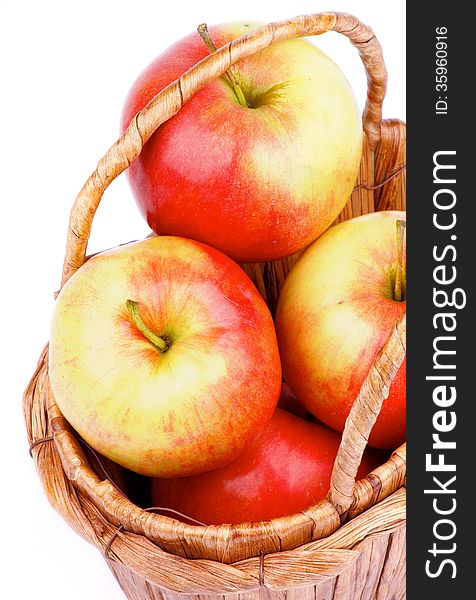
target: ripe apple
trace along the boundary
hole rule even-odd
[[[276,326],[284,376],[298,398],[319,420],[339,431],[343,430],[347,415],[379,351],[388,338],[395,322],[406,311],[405,290],[405,267],[404,236],[397,233],[397,221],[405,221],[405,212],[387,211],[378,212],[349,220],[330,228],[303,253],[288,275],[279,298],[276,316]],[[393,382],[389,394],[370,436],[369,444],[383,448],[395,448],[405,441],[405,364],[403,364]]]
[[[312,423],[278,408],[270,421],[263,431],[247,450],[235,461],[221,468],[191,477],[171,479],[152,479],[152,500],[153,506],[173,509],[205,524],[235,523],[266,520],[302,511],[325,497],[328,491],[333,464],[342,437],[330,428],[318,423]],[[365,452],[357,477],[364,476],[384,461],[380,452]]]
[[[240,262],[273,260],[292,254],[306,246],[330,226],[349,198],[357,176],[361,156],[362,138],[361,118],[352,90],[338,67],[316,47],[306,40],[289,40],[275,43],[257,54],[238,63],[233,70],[239,88],[232,87],[225,76],[207,85],[195,94],[174,117],[159,127],[127,171],[138,206],[149,225],[156,233],[179,235],[208,243]],[[137,79],[128,95],[123,112],[122,127],[126,128],[133,116],[160,91],[211,52],[196,31],[176,43],[152,62]],[[210,31],[213,42],[219,47],[256,27],[248,22],[213,26]]]
[[[271,418],[280,393],[281,369],[274,326],[269,310],[251,281],[237,264],[218,251],[203,244],[181,238],[163,236],[129,244],[93,257],[70,279],[58,296],[53,318],[49,357],[52,391],[61,411],[73,426],[95,450],[127,468],[145,475],[162,476],[189,475],[224,465],[237,457]]]

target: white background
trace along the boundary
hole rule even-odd
[[[379,0],[263,0],[162,2],[158,0],[84,0],[78,2],[55,0],[0,0],[0,169],[2,285],[1,298],[2,405],[1,450],[3,472],[1,494],[3,557],[0,597],[20,600],[34,597],[38,600],[120,599],[124,597],[97,550],[81,539],[52,509],[46,499],[29,456],[20,399],[48,335],[53,296],[60,279],[68,214],[75,196],[101,156],[116,139],[123,100],[135,76],[170,43],[194,30],[197,24],[249,19],[271,22],[306,13],[333,10],[353,13],[373,28],[382,45],[389,73],[388,93],[384,106],[384,117],[405,118],[405,1],[383,2]],[[108,190],[94,222],[90,250],[98,250],[140,237],[148,231],[137,210],[123,174]],[[358,56],[347,40],[333,33],[317,39],[316,43],[341,66],[363,107],[366,80]]]

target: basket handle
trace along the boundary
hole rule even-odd
[[[354,499],[354,488],[357,472],[372,428],[379,414],[383,402],[388,396],[390,386],[406,354],[406,312],[395,323],[388,339],[377,355],[376,359],[362,385],[358,395],[353,404],[346,421],[339,449],[333,467],[328,498],[340,515],[344,514],[351,506]]]
[[[379,143],[383,101],[386,89],[387,74],[380,45],[372,30],[353,16],[345,13],[317,13],[263,26],[225,45],[199,62],[155,96],[132,120],[128,128],[100,160],[95,171],[88,179],[79,193],[71,210],[63,269],[61,287],[84,262],[93,219],[102,196],[109,185],[139,154],[143,146],[159,126],[178,112],[185,102],[197,91],[208,83],[224,74],[233,64],[267,47],[276,41],[322,34],[328,31],[335,31],[347,36],[358,50],[366,71],[368,83],[367,99],[363,115],[363,127],[372,149]]]

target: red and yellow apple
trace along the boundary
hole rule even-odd
[[[219,467],[237,458],[271,418],[280,393],[281,369],[274,326],[269,310],[251,281],[237,264],[218,251],[203,244],[181,238],[164,236],[129,244],[97,255],[86,262],[61,290],[54,309],[49,356],[49,370],[53,394],[62,413],[83,438],[97,451],[128,469],[150,476],[184,476]]]
[[[171,479],[152,479],[152,502],[154,506],[175,510],[205,524],[235,523],[266,520],[300,512],[324,498],[328,492],[333,464],[342,437],[330,428],[318,423],[312,423],[278,408],[271,420],[260,435],[237,460],[219,469],[191,477]],[[365,451],[357,477],[363,477],[384,461],[381,453]],[[170,512],[163,512],[170,517]]]
[[[184,236],[210,244],[240,262],[272,260],[293,254],[309,244],[330,226],[347,201],[355,182],[361,157],[362,137],[361,117],[352,91],[339,68],[313,44],[305,40],[291,40],[274,43],[266,49],[238,63],[233,69],[242,94],[241,101],[225,76],[201,88],[169,121],[160,126],[128,169],[128,175],[138,206],[150,226],[156,233]],[[123,112],[122,127],[126,128],[135,114],[160,91],[208,54],[209,49],[198,33],[193,33],[173,45],[150,64],[137,79],[129,93]],[[256,27],[248,22],[213,26],[210,31],[214,44],[219,47]]]
[[[347,415],[379,351],[387,340],[395,322],[406,311],[405,292],[405,257],[403,239],[397,232],[397,220],[405,220],[405,212],[385,211],[354,218],[332,227],[306,249],[288,275],[279,298],[276,316],[276,327],[284,376],[299,400],[321,421],[339,431],[343,430]],[[394,448],[405,441],[405,363],[403,363],[392,384],[389,395],[371,432],[369,444],[383,448]]]

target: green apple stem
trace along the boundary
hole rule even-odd
[[[135,325],[139,330],[150,342],[154,346],[158,352],[163,353],[169,349],[170,345],[170,341],[168,338],[160,336],[153,332],[143,321],[139,313],[139,303],[129,299],[126,302],[127,309]]]
[[[406,222],[400,219],[396,220],[396,231],[397,253],[397,267],[394,290],[394,300],[398,302],[403,302],[403,271],[404,273],[403,262],[404,250],[405,236]]]
[[[241,88],[237,77],[235,68],[232,66],[225,73],[226,79],[233,89],[240,105],[244,107],[249,107],[243,92]],[[209,49],[212,55],[217,49],[211,37],[210,33],[206,24],[202,23],[197,28],[198,33]]]

